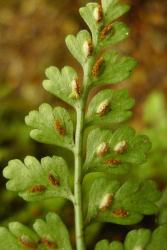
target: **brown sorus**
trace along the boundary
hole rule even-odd
[[[100,144],[97,150],[97,152],[96,152],[98,157],[103,157],[109,150],[109,145],[106,143],[104,142]]]
[[[126,210],[122,208],[117,208],[119,209],[115,209],[113,212],[114,215],[118,217],[127,217],[129,214],[127,210],[126,212]]]
[[[73,84],[74,89],[79,96],[81,93],[81,87],[79,81],[79,80],[80,79],[76,78],[72,81],[76,82],[74,83]]]
[[[100,57],[96,62],[93,67],[92,72],[93,76],[96,77],[99,75],[100,71],[100,69],[102,65],[104,62],[104,58],[102,57]]]
[[[107,99],[105,100],[102,102],[101,102],[96,111],[96,113],[100,116],[102,116],[106,114],[110,109],[110,103]]]
[[[87,44],[87,56],[91,56],[93,51],[93,46],[92,41],[88,41]]]
[[[42,238],[41,241],[42,244],[49,248],[57,248],[57,244],[55,242],[51,241],[46,238]]]
[[[113,27],[113,25],[111,24],[109,24],[105,26],[102,30],[100,34],[100,39],[104,39],[109,33],[112,29]]]
[[[102,116],[106,114],[109,110],[109,106],[104,106],[102,110],[101,108],[101,111],[97,113],[99,116]]]
[[[117,146],[114,147],[114,151],[119,154],[123,154],[128,148],[128,145],[126,141],[124,140],[122,141],[121,141],[115,145]]]
[[[55,186],[59,186],[60,185],[60,181],[56,178],[53,176],[55,175],[49,174],[48,179],[51,184]]]
[[[111,159],[106,160],[105,163],[109,165],[116,165],[120,164],[120,160],[118,160],[110,158]]]
[[[103,18],[103,14],[102,7],[99,3],[99,5],[96,9],[95,7],[94,14],[95,19],[97,22],[101,22]]]
[[[21,236],[19,240],[20,240],[21,244],[25,247],[31,249],[37,249],[38,244],[35,242],[31,241],[28,237],[23,235],[24,236]]]
[[[55,128],[58,133],[62,136],[66,135],[65,134],[65,129],[62,125],[60,121],[61,120],[56,120],[55,123]]]
[[[73,79],[71,83],[72,91],[70,95],[71,99],[72,98],[78,99],[81,93],[81,87],[79,81],[79,80],[77,77]]]
[[[109,193],[105,195],[102,200],[99,207],[100,211],[104,212],[112,205],[113,201],[113,194],[109,194]]]
[[[33,193],[38,193],[43,192],[47,189],[46,188],[44,185],[40,185],[39,183],[39,185],[35,185],[30,188],[29,191]]]
[[[93,45],[91,40],[87,41],[86,40],[83,46],[84,51],[87,57],[92,55],[93,49]]]

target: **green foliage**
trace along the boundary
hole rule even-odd
[[[157,221],[160,225],[163,224],[167,224],[167,189],[166,187],[162,194],[162,196],[158,203],[159,211],[159,212],[158,216]]]
[[[65,109],[61,107],[57,107],[53,109],[49,104],[43,104],[39,107],[39,111],[31,111],[25,120],[27,125],[31,126],[33,129],[30,134],[31,137],[36,140],[40,142],[45,143],[52,144],[68,148],[68,149],[72,150],[74,145],[73,140],[73,126],[72,122],[68,113]]]
[[[122,184],[116,180],[112,180],[108,178],[101,177],[94,180],[90,188],[89,195],[87,217],[88,222],[92,219],[102,222],[109,222],[126,225],[133,224],[140,222],[144,215],[148,215],[153,214],[157,212],[157,207],[155,203],[160,197],[160,193],[157,191],[155,183],[152,181],[146,181],[142,183],[139,181],[127,181],[123,184]]]
[[[118,52],[114,51],[110,52],[108,51],[103,54],[103,56],[99,60],[101,59],[101,67],[100,67],[99,71],[95,71],[94,75],[90,78],[92,78],[92,85],[94,85],[94,86],[106,83],[111,84],[115,84],[127,79],[128,77],[129,79],[130,74],[134,67],[136,67],[136,61],[130,57],[126,56],[120,56]],[[98,64],[96,65],[95,63],[95,66],[98,66]],[[95,68],[95,70],[98,70],[98,69]],[[98,60],[97,63],[99,62]]]
[[[163,225],[163,226],[158,227],[152,234],[151,231],[147,229],[141,229],[130,231],[126,237],[124,244],[115,241],[110,244],[105,240],[100,241],[96,246],[95,250],[138,250],[142,249],[149,250],[166,250],[166,244],[165,244],[167,236],[167,225]]]
[[[41,219],[37,219],[33,226],[34,230],[32,230],[18,222],[13,222],[9,224],[9,229],[4,228],[0,226],[0,248],[4,250],[9,250],[10,248],[13,250],[35,249],[42,250],[56,249],[61,250],[65,249],[70,250],[72,250],[69,239],[68,232],[65,226],[58,216],[57,215],[53,213],[49,213],[46,217],[46,221],[45,221]]]
[[[98,128],[91,131],[88,136],[87,143],[87,149],[86,160],[83,167],[85,172],[96,171],[104,171],[110,173],[118,174],[119,173],[123,173],[128,170],[131,164],[140,164],[144,163],[146,159],[146,155],[150,149],[150,143],[147,137],[143,135],[135,135],[135,130],[126,126],[123,126],[113,131],[110,129],[102,129]]]
[[[96,3],[89,3],[84,7],[80,8],[80,13],[84,20],[86,22],[90,29],[92,34],[93,40],[94,45],[96,46],[101,43],[100,39],[100,32],[104,26],[110,24],[111,22],[114,28],[114,35],[113,35],[113,32],[110,33],[107,38],[107,45],[108,43],[113,44],[112,43],[112,40],[115,44],[116,43],[125,38],[128,34],[128,29],[125,28],[121,29],[117,29],[118,27],[118,22],[114,23],[113,21],[125,13],[129,10],[129,6],[125,4],[119,4],[119,1],[109,1],[104,0],[103,2],[102,0],[102,4],[103,14],[100,6]],[[114,42],[112,37],[115,36],[115,40]],[[122,39],[117,39],[118,37]],[[110,43],[110,39],[111,39],[111,43]]]
[[[49,80],[45,80],[43,83],[44,88],[48,91],[54,95],[58,97],[69,104],[73,106],[75,106],[77,96],[75,96],[75,85],[75,80],[76,82],[78,78],[77,74],[73,68],[67,66],[63,68],[61,72],[60,72],[58,68],[52,66],[46,70],[46,76],[47,76]]]
[[[109,243],[108,241],[104,240],[102,240],[102,241],[98,243],[95,249],[96,250],[102,250],[100,249],[107,250],[124,250],[124,249],[121,243],[119,242],[117,242],[115,241],[110,244]]]
[[[128,119],[132,114],[131,110],[130,112],[129,110],[133,107],[134,103],[133,99],[129,97],[129,93],[126,89],[116,90],[115,91],[111,89],[106,89],[99,92],[94,96],[89,105],[88,110],[86,114],[86,118],[85,118],[88,125],[98,125],[100,124],[105,125],[103,124],[109,125],[113,123],[117,123],[122,122]]]
[[[138,168],[145,162],[151,147],[151,145],[146,135],[136,135],[135,130],[124,124],[119,125],[131,116],[131,109],[135,103],[126,90],[113,90],[108,87],[100,91],[88,102],[91,89],[106,84],[116,84],[128,78],[137,63],[135,59],[119,53],[115,50],[107,50],[109,46],[117,43],[126,38],[129,31],[124,23],[114,21],[129,9],[128,5],[120,4],[118,0],[102,0],[101,4],[91,3],[80,9],[80,14],[88,25],[92,34],[87,31],[81,31],[75,36],[71,35],[66,38],[67,47],[83,68],[83,77],[79,77],[73,68],[66,66],[60,72],[58,68],[52,66],[46,70],[47,79],[42,83],[46,90],[74,108],[76,112],[76,119],[72,122],[70,112],[61,107],[52,107],[48,104],[43,104],[39,107],[39,111],[31,111],[26,118],[26,124],[31,127],[30,136],[37,141],[66,148],[74,153],[74,180],[71,192],[70,184],[69,167],[62,158],[56,156],[43,158],[40,163],[36,158],[28,156],[23,163],[19,160],[10,161],[4,172],[4,176],[9,179],[7,183],[7,188],[18,193],[24,199],[31,201],[36,201],[54,197],[65,197],[73,202],[75,218],[75,237],[77,250],[86,250],[86,244],[84,239],[85,227],[91,224],[93,220],[108,222],[125,225],[135,224],[141,221],[145,215],[157,214],[157,201],[161,197],[154,182],[150,180],[145,181],[124,179],[132,171],[132,167]],[[35,232],[18,223],[9,224],[9,230],[1,227],[0,236],[1,250],[6,250],[14,245],[14,250],[27,248],[44,250],[49,248],[71,250],[68,234],[66,229],[56,214],[49,214],[46,218],[46,223],[42,220],[37,220],[34,225]],[[139,250],[138,244],[150,250],[160,239],[162,243],[166,233],[166,226],[156,229],[150,240],[148,230],[135,231],[129,233],[125,242],[125,249]],[[106,240],[97,244],[96,250],[123,250],[124,246],[118,242],[113,242],[110,246]],[[83,192],[83,182],[89,173],[99,174]],[[86,208],[86,214],[83,213],[83,208]]]
[[[121,3],[121,5],[118,0],[102,0],[102,6],[105,16],[104,18],[106,23],[109,22],[111,22],[118,18],[124,14],[128,11],[129,11],[130,6],[126,4]]]
[[[35,157],[27,156],[24,161],[24,163],[19,160],[11,160],[6,168],[5,168],[3,173],[6,178],[11,179],[7,183],[7,189],[12,191],[19,192],[19,195],[24,199],[28,201],[35,201],[48,198],[57,197],[64,197],[69,199],[73,198],[70,190],[69,183],[69,174],[67,166],[65,162],[62,158],[58,157],[46,157],[41,160],[41,164]]]
[[[90,45],[91,41],[91,37],[90,33],[86,30],[83,30],[79,32],[76,37],[73,35],[68,35],[66,39],[66,44],[68,48],[71,53],[81,65],[84,65],[86,60],[87,60],[88,53],[87,49],[89,49],[88,46]]]

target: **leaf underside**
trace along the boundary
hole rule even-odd
[[[51,249],[62,250],[66,249],[67,250],[72,250],[67,229],[61,220],[57,215],[53,213],[49,213],[46,217],[45,221],[41,219],[37,219],[33,226],[34,230],[32,230],[18,222],[13,222],[9,224],[9,229],[3,228],[5,227],[0,227],[0,249],[3,250],[10,250],[8,249],[17,250],[33,249],[42,250],[47,250]]]
[[[135,130],[129,127],[125,126],[121,126],[121,127],[115,130],[107,129],[99,129],[101,128],[94,129],[89,133],[87,141],[87,148],[86,159],[83,168],[85,173],[88,172],[94,172],[98,171],[102,172],[104,171],[113,174],[117,174],[127,172],[131,164],[138,165],[144,163],[146,160],[146,156],[150,149],[151,145],[146,135],[136,135]],[[124,146],[121,152],[121,145],[119,150],[119,144],[124,142]],[[106,145],[106,148],[103,149],[102,145]],[[100,151],[100,146],[102,148]]]
[[[116,241],[115,241],[110,244],[107,240],[103,240],[96,244],[95,250],[144,250],[166,250],[167,229],[167,225],[163,225],[154,230],[153,233],[148,229],[143,228],[131,231],[127,234],[124,244],[120,242]]]
[[[6,168],[5,168],[3,173],[5,177],[9,179],[6,186],[10,190],[19,193],[19,196],[28,201],[36,201],[56,197],[63,197],[68,199],[72,199],[72,196],[69,184],[69,174],[67,166],[65,161],[60,157],[55,156],[53,157],[48,157],[42,158],[41,163],[34,157],[28,155],[23,162],[19,160],[11,160]]]
[[[27,125],[33,128],[30,133],[30,136],[35,140],[43,143],[56,145],[59,146],[67,148],[71,150],[72,150],[74,146],[73,137],[73,124],[69,114],[67,110],[61,107],[55,107],[54,109],[48,104],[43,104],[39,107],[39,111],[31,111],[29,114],[25,119]]]
[[[95,46],[96,46],[104,41],[100,41],[100,31],[107,25],[114,21],[119,17],[121,16],[129,10],[129,6],[126,4],[119,4],[118,1],[102,1],[102,11],[100,20],[97,22],[96,18],[96,14],[98,7],[99,9],[99,4],[95,3],[89,3],[84,7],[80,8],[80,13],[82,17],[87,24],[90,29],[92,34],[93,40]],[[115,28],[113,28],[113,34],[112,32],[110,33],[114,36],[115,34],[115,43],[120,41],[123,39],[117,40],[116,37],[121,37],[122,34],[124,40],[128,34],[128,30],[127,29],[125,33],[124,30],[118,30]],[[109,35],[108,40],[111,39],[112,42],[112,36]],[[103,46],[106,46],[106,43],[103,43]]]
[[[89,104],[88,110],[85,117],[87,125],[101,125],[99,124],[106,125],[110,125],[113,123],[119,123],[125,121],[132,115],[132,111],[128,111],[133,107],[134,103],[133,99],[129,97],[129,92],[125,89],[117,90],[107,89],[106,89],[99,92],[94,96]]]
[[[93,128],[87,135],[86,159],[83,163],[82,176],[90,172],[103,172],[103,175],[94,180],[87,192],[85,200],[86,208],[85,221],[86,225],[93,221],[108,222],[125,225],[130,225],[140,222],[144,216],[157,213],[156,203],[160,195],[153,181],[140,182],[127,180],[124,184],[116,177],[120,174],[128,173],[132,164],[136,167],[146,161],[146,157],[150,149],[151,145],[147,137],[143,135],[136,135],[134,129],[122,125],[115,129],[114,125],[112,129],[100,128]],[[106,84],[116,84],[127,79],[137,64],[136,60],[126,55],[122,55],[115,50],[107,51],[106,48],[122,41],[129,35],[129,29],[124,23],[115,20],[129,10],[129,5],[120,3],[116,0],[101,0],[101,6],[97,3],[90,3],[80,9],[80,14],[91,31],[82,30],[75,36],[70,34],[66,39],[66,45],[71,53],[83,68],[84,74],[83,86],[76,72],[71,66],[64,67],[61,71],[56,67],[49,67],[46,71],[46,79],[43,83],[43,88],[77,110],[86,90]],[[55,197],[63,197],[74,201],[69,182],[70,176],[66,162],[60,157],[55,156],[43,158],[40,163],[35,157],[27,156],[23,162],[19,160],[12,160],[4,170],[3,174],[8,179],[7,188],[12,191],[18,192],[21,197],[28,201],[35,201]],[[36,220],[32,230],[16,222],[8,224],[10,229],[0,228],[0,250],[24,250],[25,248],[41,250],[57,249],[62,250],[72,250],[67,230],[58,216],[51,213],[47,215],[46,220]],[[61,107],[52,107],[48,104],[42,104],[37,111],[31,111],[25,120],[27,125],[32,128],[30,135],[36,141],[66,148],[74,152],[75,148],[74,135],[74,126],[68,111]],[[108,126],[126,121],[132,114],[131,109],[134,104],[134,100],[130,98],[127,90],[122,90],[103,89],[96,94],[89,103],[85,118],[85,127],[94,126]],[[115,241],[110,244],[105,240],[98,243],[95,250],[166,250],[163,243],[167,235],[167,226],[163,225],[155,230],[152,235],[148,229],[142,229],[131,231],[127,236],[124,243]]]
[[[89,223],[93,218],[97,221],[104,222],[110,222],[118,224],[127,225],[133,224],[137,223],[141,221],[144,215],[150,215],[156,213],[157,211],[156,201],[160,198],[160,193],[157,188],[154,182],[150,180],[150,181],[141,182],[139,181],[126,181],[123,185],[117,180],[112,180],[108,177],[99,177],[93,182],[90,188],[88,201],[85,202],[88,204],[86,219],[86,223]]]

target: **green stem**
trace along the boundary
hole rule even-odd
[[[75,226],[76,242],[77,250],[86,250],[85,242],[84,237],[84,232],[82,204],[82,161],[83,161],[82,157],[83,139],[84,119],[85,105],[87,100],[88,92],[89,94],[89,89],[88,85],[90,81],[89,77],[89,73],[92,66],[92,59],[89,59],[85,65],[84,68],[83,90],[82,98],[78,101],[78,105],[76,110],[77,114],[76,130],[75,139],[75,149],[74,153],[75,157],[75,166],[74,187],[74,195],[75,203],[74,201],[75,219]]]
[[[77,109],[77,122],[75,140],[75,171],[74,186],[74,190],[75,204],[74,202],[75,210],[75,222],[76,238],[76,242],[77,250],[85,250],[84,234],[83,229],[83,221],[82,202],[82,192],[81,188],[82,180],[82,152],[83,136],[84,116],[84,103],[83,99],[82,99]]]

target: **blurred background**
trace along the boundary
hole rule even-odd
[[[66,36],[71,33],[76,34],[79,29],[87,28],[79,15],[78,9],[87,3],[88,0],[0,0],[0,161],[1,173],[4,167],[10,159],[16,158],[23,159],[27,155],[34,155],[38,158],[51,154],[55,152],[53,148],[49,146],[36,143],[29,138],[29,130],[24,123],[24,117],[31,109],[35,109],[43,102],[48,102],[54,105],[58,104],[59,100],[44,91],[41,84],[44,77],[44,72],[47,67],[51,65],[55,65],[59,67],[66,65],[71,65],[81,72],[81,68],[68,52],[64,40]],[[165,188],[167,181],[167,69],[167,0],[125,0],[132,5],[131,11],[122,19],[131,27],[131,36],[117,47],[122,51],[132,55],[139,61],[139,65],[134,72],[131,78],[121,85],[126,86],[136,100],[136,105],[134,109],[134,115],[131,121],[132,125],[139,131],[148,134],[153,143],[152,150],[150,154],[148,163],[141,167],[136,174],[141,178],[145,178],[149,177],[156,180],[161,189]],[[74,240],[73,215],[72,209],[70,205],[65,206],[65,200],[47,201],[37,204],[30,203],[29,205],[12,193],[5,191],[5,181],[1,174],[0,183],[0,198],[1,202],[0,211],[0,221],[3,226],[9,221],[17,219],[26,224],[31,224],[37,216],[43,216],[48,210],[59,211],[70,228],[72,241]],[[107,235],[109,230],[100,227],[99,230],[101,236],[112,237]],[[94,232],[87,240],[91,242],[93,237],[97,237],[98,232]],[[71,162],[71,156],[66,153],[67,160]],[[120,234],[115,233],[117,238],[121,238]]]

